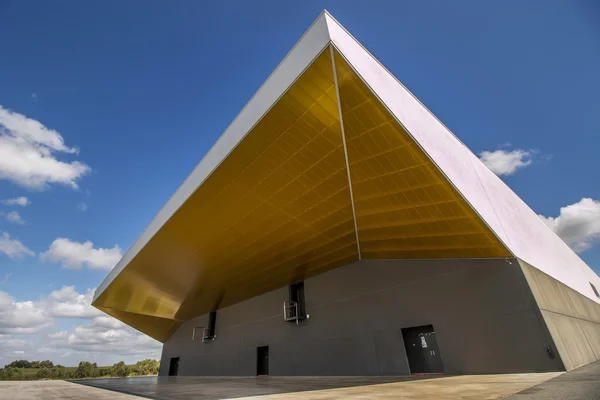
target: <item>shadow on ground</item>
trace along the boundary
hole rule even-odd
[[[529,388],[515,394],[507,398],[507,400],[600,400],[600,360],[564,374],[535,386]]]
[[[308,391],[354,387],[421,380],[437,378],[441,375],[425,376],[362,377],[275,377],[271,376],[257,377],[145,377],[75,380],[70,382],[158,400],[175,400],[192,399],[213,400],[242,397],[247,397]]]
[[[151,377],[75,380],[70,382],[153,399],[170,400],[198,399],[209,400],[281,394],[278,398],[307,399],[354,399],[377,398],[389,400],[400,398],[413,399],[488,399],[507,398],[511,400],[600,400],[600,361],[566,373],[545,373],[449,376],[444,375],[379,377],[193,377]]]

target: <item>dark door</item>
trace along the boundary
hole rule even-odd
[[[436,338],[435,332],[432,325],[401,329],[405,345],[411,373],[443,373],[443,366]]]
[[[257,375],[269,375],[269,351],[268,346],[257,347]]]
[[[304,281],[300,281],[289,286],[290,294],[290,301],[296,302],[298,306],[298,319],[305,319],[306,317],[305,303],[304,288]]]
[[[179,357],[175,357],[170,359],[169,374],[169,376],[176,376],[178,375],[178,371],[180,358]]]

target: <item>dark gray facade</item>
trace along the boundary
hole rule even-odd
[[[218,311],[215,340],[205,343],[192,337],[194,327],[206,327],[208,320],[207,314],[184,323],[164,344],[161,363],[161,375],[167,375],[171,357],[180,357],[179,375],[256,375],[258,346],[269,346],[269,374],[274,375],[410,375],[401,329],[414,326],[434,325],[445,374],[464,374],[555,371],[565,370],[517,260],[482,260],[369,260],[356,262],[308,279],[305,283],[306,310],[310,318],[297,324],[283,321],[283,302],[288,299],[288,287],[283,287]],[[551,347],[556,355],[553,359],[548,355],[547,346]]]

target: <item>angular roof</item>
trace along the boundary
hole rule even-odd
[[[600,279],[553,231],[338,23],[325,11],[312,25],[128,251],[96,291],[93,305],[163,342],[183,321],[342,265],[366,258],[501,258],[518,257],[598,303],[589,282],[600,288]]]

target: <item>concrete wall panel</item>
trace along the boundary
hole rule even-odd
[[[256,371],[256,347],[269,345],[270,373],[274,375],[398,375],[410,373],[401,332],[402,328],[432,324],[435,330],[446,374],[555,371],[563,368],[559,358],[551,359],[545,349],[552,341],[535,305],[531,292],[516,260],[363,260],[316,276],[305,281],[306,308],[310,318],[299,325],[283,321],[282,303],[288,298],[287,286],[218,311],[216,333],[216,340],[206,343],[191,339],[193,326],[206,326],[207,315],[186,322],[164,345],[161,374],[167,374],[170,357],[181,357],[180,375],[254,375]]]
[[[520,260],[521,267],[535,299],[564,364],[566,369],[570,370],[600,359],[600,305],[591,300],[536,268]]]

